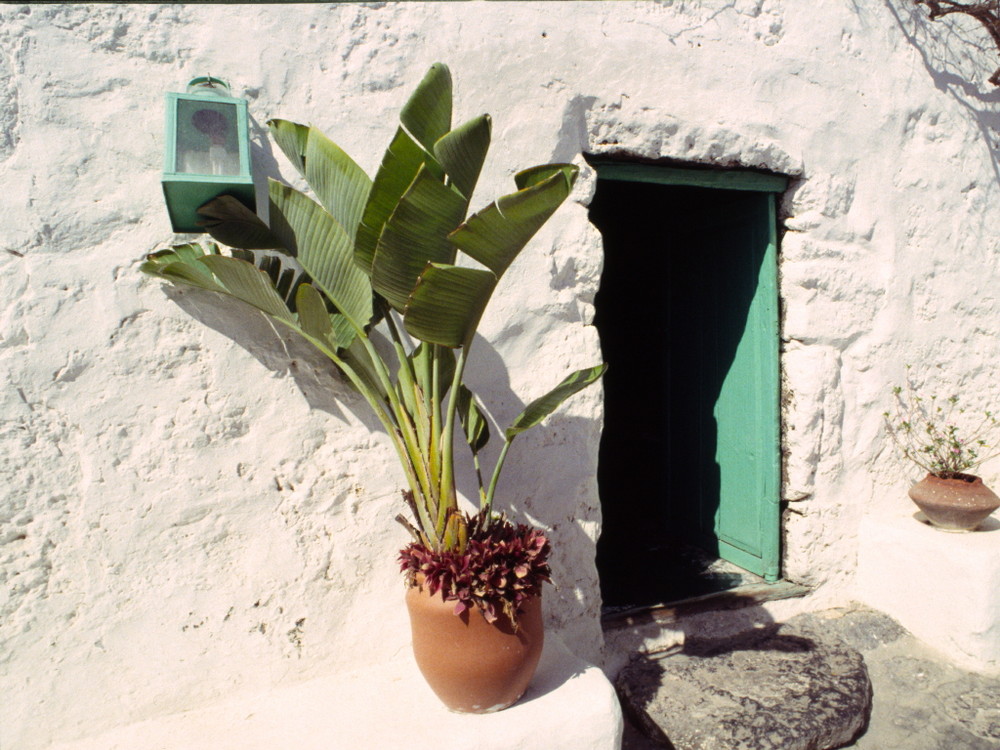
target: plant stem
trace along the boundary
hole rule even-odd
[[[486,493],[482,473],[481,467],[477,452],[473,451],[472,456],[473,463],[477,478],[477,482],[479,490],[479,500],[480,510],[484,507],[486,500]]]
[[[485,501],[480,509],[488,516],[492,511],[494,494],[502,468],[513,440],[513,438],[505,438],[504,444],[493,471],[489,487],[486,494]]]
[[[422,530],[436,541],[439,536],[430,520],[438,505],[436,484],[432,482],[421,454],[418,436],[409,411],[401,401],[385,363],[366,332],[352,317],[344,315],[367,351],[377,375],[385,390],[391,411],[396,423],[386,428],[392,433],[398,433],[400,458],[405,467],[410,467],[407,477],[415,496],[415,503],[418,509],[426,509],[428,517],[417,519],[422,523],[428,523],[428,527]],[[387,303],[383,302],[386,321],[400,360],[400,371],[406,373],[410,365],[402,346],[402,340],[391,316]],[[361,391],[372,406],[381,405],[381,399],[369,391]]]
[[[398,376],[398,384],[403,393],[409,395],[413,410],[412,415],[407,407],[405,395],[402,404],[408,420],[412,425],[417,438],[419,451],[418,456],[422,457],[427,455],[430,437],[428,431],[421,429],[425,422],[424,415],[420,413],[423,403],[412,361],[406,351],[403,340],[395,323],[392,308],[384,302],[384,315],[391,337],[399,365]],[[433,487],[434,473],[431,469],[428,478],[427,487]]]
[[[456,366],[448,402],[445,425],[441,437],[441,451],[442,461],[439,490],[441,497],[438,515],[438,521],[439,527],[446,521],[446,507],[457,507],[457,501],[455,496],[453,458],[453,442],[455,419],[457,408],[459,391],[471,341],[467,341],[460,350]]]
[[[284,321],[280,321],[300,334],[333,362],[348,378],[368,402],[376,416],[385,428],[396,451],[408,483],[413,489],[421,486],[414,467],[409,448],[399,428],[393,419],[393,414],[385,409],[382,398],[370,388],[363,378],[343,359],[322,341],[308,334],[303,330]],[[428,509],[424,508],[420,502],[415,502],[423,532],[433,544],[437,544],[439,540],[434,528]]]
[[[440,478],[441,474],[441,456],[440,451],[441,429],[441,400],[440,396],[441,362],[444,350],[436,344],[427,344],[431,349],[431,382],[430,391],[428,395],[430,419],[430,455],[431,471],[433,476]],[[449,351],[447,356],[452,356]]]

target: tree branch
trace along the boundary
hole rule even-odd
[[[933,20],[956,13],[964,14],[974,18],[982,24],[990,35],[1000,55],[1000,0],[987,0],[983,2],[968,3],[958,2],[954,0],[914,0],[915,5],[926,5],[929,10],[929,18]],[[1000,87],[1000,66],[988,80],[994,85]]]

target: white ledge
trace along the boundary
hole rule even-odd
[[[1000,673],[1000,524],[995,517],[988,518],[979,531],[963,533],[943,532],[917,520],[914,513],[908,511],[889,515],[873,515],[862,520],[859,542],[858,596],[863,602],[892,616],[917,637],[941,652],[953,662],[968,669],[988,673]]]
[[[51,750],[294,750],[467,750],[472,747],[483,750],[619,750],[623,720],[615,691],[603,672],[572,655],[555,635],[548,633],[539,668],[524,697],[511,708],[489,715],[454,714],[443,707],[419,674],[411,656],[358,673],[332,675],[244,698],[116,728],[103,734],[51,746]]]

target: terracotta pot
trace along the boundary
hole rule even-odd
[[[467,713],[487,713],[501,710],[513,704],[523,695],[535,671],[541,654],[544,636],[540,595],[527,600],[518,615],[516,632],[507,616],[502,615],[493,623],[488,623],[478,609],[467,610],[459,616],[454,614],[455,602],[444,602],[440,594],[431,597],[424,587],[414,586],[407,590],[406,601],[410,616],[415,660],[428,684],[446,706],[453,711]]]
[[[972,475],[956,474],[954,478],[941,478],[929,473],[924,479],[914,484],[909,491],[909,495],[932,524],[941,529],[951,531],[973,531],[994,511],[1000,506],[1000,498],[982,483],[981,479]]]

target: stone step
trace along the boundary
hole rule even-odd
[[[872,689],[863,657],[812,616],[801,615],[779,625],[770,625],[723,639],[688,638],[680,649],[660,654],[638,655],[619,675],[616,683],[626,711],[652,740],[677,750],[823,750],[840,747],[853,740],[866,726],[871,709]]]

